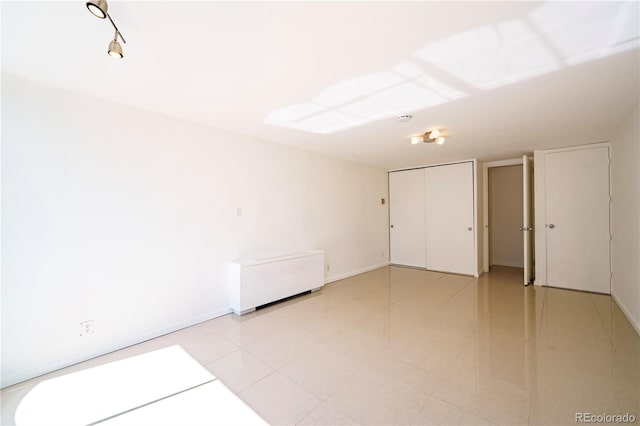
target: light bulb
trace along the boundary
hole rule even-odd
[[[441,145],[445,143],[445,138],[443,137],[437,137],[436,140],[435,140],[438,145]]]
[[[437,129],[433,129],[429,134],[429,139],[435,139],[440,135],[440,131]]]
[[[423,137],[422,135],[420,136],[412,136],[411,139],[411,144],[418,144],[422,142],[423,142]]]

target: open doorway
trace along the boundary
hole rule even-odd
[[[527,285],[533,282],[534,258],[533,237],[533,162],[530,156],[525,155],[521,158],[483,163],[483,241],[483,264],[484,272],[488,272],[491,266],[496,265],[523,268],[523,283]]]
[[[521,232],[523,212],[523,166],[520,164],[488,168],[488,193],[489,257],[489,269],[493,266],[504,266],[520,268],[524,268],[523,232]]]

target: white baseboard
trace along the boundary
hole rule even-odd
[[[347,278],[360,274],[384,267],[389,265],[389,262],[385,262],[380,264],[364,268],[358,270],[324,279],[326,284]]]
[[[612,291],[611,296],[625,316],[631,324],[635,330],[640,336],[640,319],[638,320],[637,320],[633,318],[625,304],[621,302],[622,301],[618,299]]]
[[[58,360],[27,369],[25,369],[3,377],[0,386],[2,388],[6,387],[76,364],[131,346],[171,333],[196,324],[233,312],[230,308],[202,315],[164,327],[130,338],[128,338],[114,345],[106,345],[90,351],[78,353]]]

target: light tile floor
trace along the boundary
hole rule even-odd
[[[477,279],[406,268],[386,267],[324,286],[321,291],[272,306],[242,317],[229,314],[2,390],[2,424],[12,424],[14,411],[19,401],[38,381],[178,343],[272,424],[413,424],[417,425],[438,424],[537,424],[546,425],[575,424],[575,412],[635,415],[640,423],[640,338],[610,296],[531,286],[523,288],[521,269],[498,267]]]

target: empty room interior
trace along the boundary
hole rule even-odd
[[[547,425],[640,423],[640,2],[632,1],[439,2],[301,1],[88,1],[1,1],[1,354],[1,425]]]

